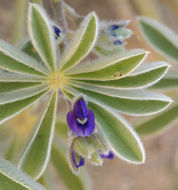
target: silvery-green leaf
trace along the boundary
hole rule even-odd
[[[108,108],[109,107],[102,106],[93,101],[88,103],[88,107],[93,110],[94,113],[96,117],[96,123],[102,131],[109,144],[116,155],[129,162],[138,164],[140,163],[144,163],[145,159],[145,155],[143,146],[138,136],[125,120],[117,113]]]
[[[0,94],[2,93],[6,93],[12,91],[23,89],[26,89],[32,87],[38,86],[42,84],[43,83],[37,82],[23,82],[25,81],[21,82],[23,81],[19,82],[12,82],[14,81],[10,82],[7,82],[3,81],[5,82],[0,82]]]
[[[153,19],[147,17],[141,16],[142,17],[138,17],[139,25],[140,23],[141,30],[144,35],[144,36],[153,47],[154,48],[159,52],[165,56],[166,56],[177,62],[178,62],[178,37],[174,32],[164,25],[157,21]]]
[[[178,76],[177,71],[173,72],[175,71],[169,71],[166,76],[157,83],[151,87],[151,89],[162,90],[174,90],[175,88],[175,91],[178,87]]]
[[[55,123],[56,112],[57,104],[57,92],[53,92],[47,105],[47,107],[43,114],[42,118],[40,120],[32,137],[25,150],[24,154],[23,154],[19,163],[19,168],[35,179],[38,179],[44,172],[47,166],[50,156],[51,148],[53,139]]]
[[[79,176],[74,175],[69,167],[66,156],[67,150],[63,144],[57,139],[57,141],[55,137],[55,141],[52,152],[52,161],[55,168],[59,176],[62,180],[66,186],[68,190],[92,190],[91,185],[89,181],[89,176],[87,175],[85,169],[83,172],[83,167],[81,170]]]
[[[113,89],[112,91],[109,89],[104,93],[108,95],[106,95],[92,91],[89,90],[91,89],[85,90],[84,88],[70,87],[69,86],[65,88],[64,92],[67,90],[68,93],[71,94],[75,96],[81,94],[81,93],[86,95],[88,100],[91,101],[95,101],[99,103],[101,105],[106,105],[118,111],[129,114],[130,115],[135,115],[140,116],[153,114],[161,111],[165,109],[172,101],[171,99],[166,96],[157,94],[151,93],[147,96],[146,93],[137,91],[122,91],[122,95],[120,90]],[[120,92],[120,95],[116,94]],[[115,94],[116,90],[118,92]],[[111,92],[113,91],[114,93]]]
[[[48,74],[48,72],[46,68],[42,65],[37,62],[36,60],[24,53],[16,47],[14,47],[6,42],[2,40],[0,40],[0,68],[9,71],[13,71],[11,72],[26,74],[31,75],[44,76]]]
[[[0,189],[3,190],[45,190],[45,188],[26,175],[26,174],[19,170],[18,170],[11,164],[7,161],[1,158],[0,159]]]
[[[105,58],[97,59],[93,61],[82,64],[76,68],[74,72],[72,73],[67,73],[69,74],[71,78],[77,79],[88,80],[98,80],[102,81],[111,80],[117,79],[133,71],[138,66],[141,64],[147,55],[148,52],[146,52],[143,50],[131,50],[121,55],[117,55]]]
[[[32,76],[16,73],[6,71],[0,70],[0,82],[23,82],[21,81],[26,82],[37,82],[44,81],[45,79],[45,77],[39,76]]]
[[[178,116],[178,103],[174,103],[170,108],[163,112],[153,117],[149,118],[147,118],[143,121],[142,122],[135,125],[135,129],[137,132],[139,134],[144,136],[149,135],[153,135],[163,131],[171,127],[176,120],[177,122]]]
[[[38,5],[36,4],[31,4],[29,5],[28,22],[28,30],[30,38],[34,47],[39,54],[44,63],[47,67],[50,70],[54,71],[56,68],[56,62],[57,54],[56,56],[57,50],[57,45],[55,41],[55,38],[51,22],[50,20],[43,9]]]
[[[13,117],[18,114],[22,111],[30,106],[36,101],[48,92],[48,90],[44,90],[44,91],[38,94],[28,98],[25,98],[25,99],[10,103],[4,104],[5,105],[0,105],[0,124]]]
[[[36,95],[42,93],[40,92],[45,92],[43,91],[48,90],[48,86],[46,85],[39,85],[35,87],[30,87],[26,89],[20,89],[12,91],[0,93],[0,105],[9,103],[14,102],[28,98]]]
[[[87,56],[93,47],[95,43],[97,38],[98,28],[98,22],[95,13],[90,13],[84,20],[81,25],[80,28],[76,32],[72,41],[68,45],[67,49],[66,49],[62,58],[61,59],[59,64],[60,70],[65,70],[77,64],[84,58]]]
[[[85,80],[80,80],[81,83],[86,84],[92,84],[96,86],[101,86],[109,88],[126,89],[133,89],[144,88],[154,84],[157,82],[166,74],[169,67],[169,66],[167,63],[163,62],[154,62],[156,63],[144,64],[146,65],[141,65],[132,73],[131,74],[124,77],[116,80],[112,80],[103,82],[104,81]]]

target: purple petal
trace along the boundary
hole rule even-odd
[[[67,115],[67,122],[72,132],[78,136],[84,137],[89,136],[90,136],[93,131],[94,131],[95,127],[95,118],[94,113],[90,110],[88,110],[88,114],[86,123],[84,124],[79,123],[77,120],[77,118],[74,112],[72,111],[70,111]]]
[[[57,27],[55,26],[53,26],[54,31],[57,37],[60,37],[61,30]]]
[[[104,159],[105,158],[109,159],[113,159],[114,158],[114,154],[110,151],[107,155],[103,154],[100,154],[100,157]]]
[[[85,101],[81,98],[82,99],[77,100],[74,105],[74,112],[79,119],[83,119],[87,117],[88,113],[88,111],[87,106]]]
[[[88,111],[87,122],[84,124],[83,137],[90,136],[94,130],[95,128],[95,117],[93,111],[89,110]]]
[[[75,152],[73,150],[72,154],[72,158],[74,163],[76,167],[77,168],[78,168],[84,165],[84,158],[80,156],[80,160],[78,164],[75,157]]]

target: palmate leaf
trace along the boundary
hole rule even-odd
[[[24,173],[22,171],[18,170],[11,164],[7,161],[1,158],[0,159],[0,189],[3,190],[45,190],[45,188],[38,183],[33,180]]]
[[[44,10],[38,5],[36,4],[30,4],[29,8],[28,21],[28,27],[29,35],[31,39],[33,45],[36,50],[39,54],[44,63],[47,67],[50,70],[54,71],[56,68],[56,61],[57,55],[56,57],[57,49],[57,45],[55,41],[55,37],[53,33],[53,29],[50,21]]]
[[[46,94],[47,94],[48,90],[44,90],[44,91],[38,94],[28,98],[25,98],[25,99],[10,103],[4,104],[5,105],[0,105],[0,124],[1,124],[7,120],[13,117],[18,114],[22,111],[30,106],[40,98]]]
[[[102,59],[104,58],[91,62],[90,62],[82,66],[83,65],[78,66],[73,72],[69,72],[70,78],[86,80],[98,80],[103,81],[117,79],[129,73],[135,69],[138,65],[142,63],[142,62],[145,58],[147,55],[149,53],[143,50],[131,50],[126,53],[122,53],[124,54],[118,56],[118,55],[110,57],[107,59]]]
[[[159,114],[153,117],[145,119],[146,120],[134,125],[135,129],[139,135],[144,136],[156,134],[161,132],[169,128],[170,128],[175,121],[177,121],[178,117],[178,104],[177,102],[168,109],[166,111]]]
[[[92,190],[90,182],[85,170],[83,169],[82,168],[79,176],[74,175],[72,172],[66,159],[66,148],[58,138],[55,138],[55,141],[52,152],[52,162],[58,174],[66,186],[68,190]]]
[[[59,69],[62,71],[74,66],[74,65],[79,63],[83,58],[85,58],[94,46],[97,38],[98,28],[98,22],[95,13],[90,13],[84,20],[81,25],[78,31],[76,32],[72,41],[68,46],[61,59],[59,65]]]
[[[75,96],[81,94],[81,93],[86,95],[89,101],[95,101],[101,104],[102,105],[106,105],[121,112],[126,113],[130,115],[138,115],[136,116],[149,115],[158,112],[159,112],[167,107],[172,101],[170,98],[158,94],[154,94],[150,93],[147,97],[147,94],[143,92],[137,91],[139,92],[136,91],[132,93],[132,91],[123,91],[123,94],[119,95],[116,94],[117,90],[116,89],[110,90],[111,89],[106,89],[105,93],[106,95],[103,94],[104,90],[102,93],[98,93],[93,91],[85,90],[82,85],[82,87],[78,88],[79,87],[66,87],[64,91],[65,92],[66,91]],[[126,95],[127,93],[127,97],[122,96],[125,94]],[[114,91],[114,93],[111,92]],[[120,92],[122,91],[117,91]]]
[[[44,76],[48,74],[48,72],[46,68],[31,57],[26,54],[25,54],[20,50],[17,49],[19,48],[14,47],[6,42],[2,40],[0,40],[0,67],[1,69],[17,73],[19,73],[31,75]]]
[[[178,62],[178,37],[174,32],[164,25],[157,21],[153,19],[147,17],[141,16],[142,17],[138,17],[139,25],[140,23],[141,30],[144,35],[144,36],[152,46],[154,48],[159,52],[165,56],[166,56],[177,62]]]
[[[118,80],[113,80],[102,82],[104,81],[86,80],[77,80],[84,84],[91,84],[100,87],[105,87],[115,89],[113,88],[122,89],[132,89],[145,88],[154,84],[160,80],[167,72],[168,68],[169,70],[169,65],[165,62],[154,62],[156,63],[145,64],[144,66],[140,65],[135,71],[130,74],[125,76],[125,77],[117,79]]]
[[[45,170],[47,166],[49,160],[51,149],[54,132],[57,103],[57,92],[53,92],[51,95],[49,102],[45,111],[44,112],[42,117],[38,124],[34,134],[32,138],[28,144],[22,157],[19,163],[19,168],[24,171],[35,179],[39,179]]]

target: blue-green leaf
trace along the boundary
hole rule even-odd
[[[178,37],[174,32],[164,25],[157,21],[153,19],[147,17],[141,16],[142,17],[138,17],[139,25],[140,23],[141,30],[145,37],[152,46],[154,48],[159,52],[165,56],[166,56],[177,62],[178,62]]]

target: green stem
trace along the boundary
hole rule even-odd
[[[13,36],[13,43],[16,43],[20,41],[23,37],[25,33],[25,27],[26,13],[28,2],[28,0],[15,0],[15,4],[14,19],[13,34],[12,38]]]

